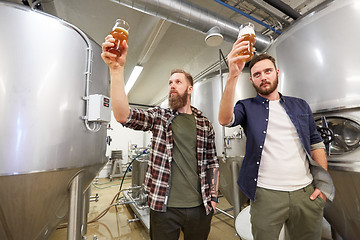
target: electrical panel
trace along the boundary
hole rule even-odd
[[[88,121],[111,122],[111,107],[110,98],[106,96],[98,94],[94,94],[89,96],[89,108]]]

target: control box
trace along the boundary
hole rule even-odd
[[[94,94],[89,96],[89,108],[88,121],[111,122],[111,107],[110,98],[106,96],[99,94]]]

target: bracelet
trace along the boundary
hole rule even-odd
[[[215,196],[211,196],[211,201],[218,203],[219,203],[219,198]]]

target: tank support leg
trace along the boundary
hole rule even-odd
[[[88,187],[88,188],[85,192],[83,196],[82,220],[82,224],[81,235],[84,236],[87,232],[87,226],[88,216],[90,200],[91,191],[91,187]]]
[[[232,178],[234,198],[233,201],[233,211],[234,219],[236,219],[237,215],[240,213],[241,209],[241,204],[244,204],[240,202],[240,195],[239,188],[237,184],[237,178],[240,170],[236,161],[232,161],[231,164]]]
[[[83,196],[82,192],[83,186],[82,188],[83,182],[83,172],[80,172],[72,181],[70,187],[70,198],[69,219],[68,224],[67,239],[70,240],[81,240],[81,232],[82,218],[82,214]]]

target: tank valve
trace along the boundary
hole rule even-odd
[[[99,198],[99,195],[97,194],[94,196],[90,196],[89,199],[90,202],[98,202]]]

